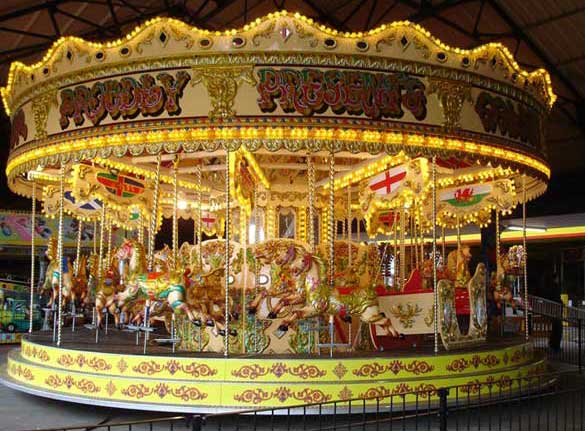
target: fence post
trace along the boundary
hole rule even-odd
[[[437,392],[439,399],[439,421],[440,431],[447,431],[447,420],[448,410],[447,397],[449,393],[449,390],[445,388],[440,388]]]
[[[582,322],[583,324],[582,319],[579,318],[578,321],[578,363],[579,373],[582,373]]]
[[[194,415],[193,417],[192,415],[191,426],[191,431],[201,431],[203,427],[203,419],[201,415]]]

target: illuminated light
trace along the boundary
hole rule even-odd
[[[525,230],[528,232],[538,232],[540,233],[547,232],[547,228],[541,227],[532,227],[526,226]],[[524,230],[522,226],[512,225],[508,225],[510,226],[507,226],[506,230],[513,231],[522,231]]]
[[[114,50],[124,44],[129,45],[133,43],[144,34],[148,34],[147,30],[153,26],[167,27],[172,31],[176,30],[181,32],[196,33],[203,35],[211,34],[209,31],[190,26],[176,19],[159,17],[148,21],[144,24],[138,26],[125,36],[117,40],[104,43],[89,42],[77,37],[70,36],[59,38],[46,52],[40,61],[31,65],[26,65],[21,62],[13,62],[10,67],[6,86],[0,90],[7,115],[11,114],[12,91],[16,81],[21,79],[21,74],[25,76],[34,72],[38,69],[45,67],[56,59],[61,58],[60,54],[70,46],[83,50],[85,48]],[[501,64],[514,71],[525,80],[531,83],[543,83],[544,98],[550,108],[557,98],[552,88],[550,76],[547,71],[541,68],[528,73],[520,67],[507,47],[499,43],[492,43],[469,50],[448,46],[435,37],[427,30],[419,25],[406,21],[401,21],[388,24],[384,24],[367,32],[367,36],[386,32],[395,31],[400,28],[406,34],[410,34],[415,37],[420,36],[440,49],[461,56],[467,56],[476,59],[484,57],[486,53],[490,56],[495,56]],[[245,25],[239,29],[233,29],[225,30],[223,34],[227,36],[242,32],[251,33],[260,25],[267,21],[276,19],[280,16],[291,16],[327,34],[331,34],[351,39],[360,38],[364,36],[363,32],[341,34],[336,30],[320,24],[313,24],[313,20],[305,17],[297,12],[291,15],[284,11],[280,13],[273,13]],[[524,82],[520,79],[516,86],[524,87]],[[221,36],[222,32],[217,31],[216,35]],[[514,74],[508,73],[509,78]],[[537,90],[541,89],[539,84]]]
[[[179,200],[177,204],[177,208],[181,210],[186,210],[188,205],[187,202],[183,200]]]
[[[100,136],[73,141],[58,141],[23,153],[9,160],[6,169],[7,176],[15,175],[30,169],[27,164],[38,165],[38,159],[72,152],[82,148],[87,150],[128,145],[135,145],[143,143],[145,138],[152,142],[183,142],[182,135],[177,133],[173,134],[172,130],[167,133],[136,132],[128,134],[120,133],[116,135],[111,135],[106,138]],[[544,174],[547,178],[550,177],[550,169],[546,164],[535,158],[510,150],[503,150],[495,156],[495,147],[489,145],[476,143],[469,147],[464,144],[468,141],[448,140],[416,134],[398,134],[402,137],[397,141],[397,134],[393,132],[387,133],[381,132],[369,136],[379,140],[374,143],[387,144],[390,139],[396,146],[397,152],[402,145],[424,148],[431,148],[441,150],[450,150],[500,159],[521,164]],[[207,141],[217,139],[217,134],[230,139],[240,140],[245,144],[245,140],[270,139],[293,139],[299,128],[293,127],[249,127],[241,129],[234,127],[223,127],[220,132],[218,128],[197,128],[190,131],[191,138],[197,141]],[[342,129],[326,128],[311,129],[301,128],[301,135],[306,136],[307,140],[319,139],[325,141],[355,141],[355,139],[348,139],[350,135]],[[100,159],[106,165],[137,173],[149,178],[153,178],[153,172],[104,159]],[[189,182],[179,181],[179,185],[193,189],[195,185]],[[171,179],[167,176],[162,176],[162,181],[170,184]],[[368,131],[360,131],[359,134],[364,134]],[[22,169],[14,172],[18,168]]]

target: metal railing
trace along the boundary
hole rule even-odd
[[[564,305],[563,303],[553,301],[533,295],[528,295],[529,310],[533,312],[551,317],[561,318],[575,320],[581,319],[581,320],[585,321],[585,309],[578,308]]]
[[[585,430],[585,379],[578,373],[553,373],[506,380],[505,384],[494,382],[472,382],[462,385],[367,398],[341,400],[288,407],[250,410],[224,413],[169,417],[138,421],[109,423],[47,429],[41,431],[78,431],[82,430],[111,431],[131,430],[252,431],[302,430],[307,431],[364,430],[426,430],[430,431],[463,430],[528,430],[532,431],[549,430]]]

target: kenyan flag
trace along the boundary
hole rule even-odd
[[[473,206],[481,202],[484,198],[490,194],[492,189],[491,185],[484,184],[464,186],[458,188],[450,189],[441,193],[440,200],[449,204],[455,207],[468,207]]]
[[[144,185],[135,179],[124,175],[118,174],[101,172],[97,174],[97,180],[100,184],[104,185],[109,192],[117,196],[125,198],[133,197],[144,192]]]

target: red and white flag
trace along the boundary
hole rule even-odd
[[[378,195],[389,195],[396,191],[401,185],[407,174],[407,169],[406,165],[399,165],[377,175],[371,179],[369,185],[370,189]]]
[[[203,212],[201,218],[201,222],[204,228],[208,230],[211,230],[215,225],[217,219],[216,218],[213,214],[214,213]]]

